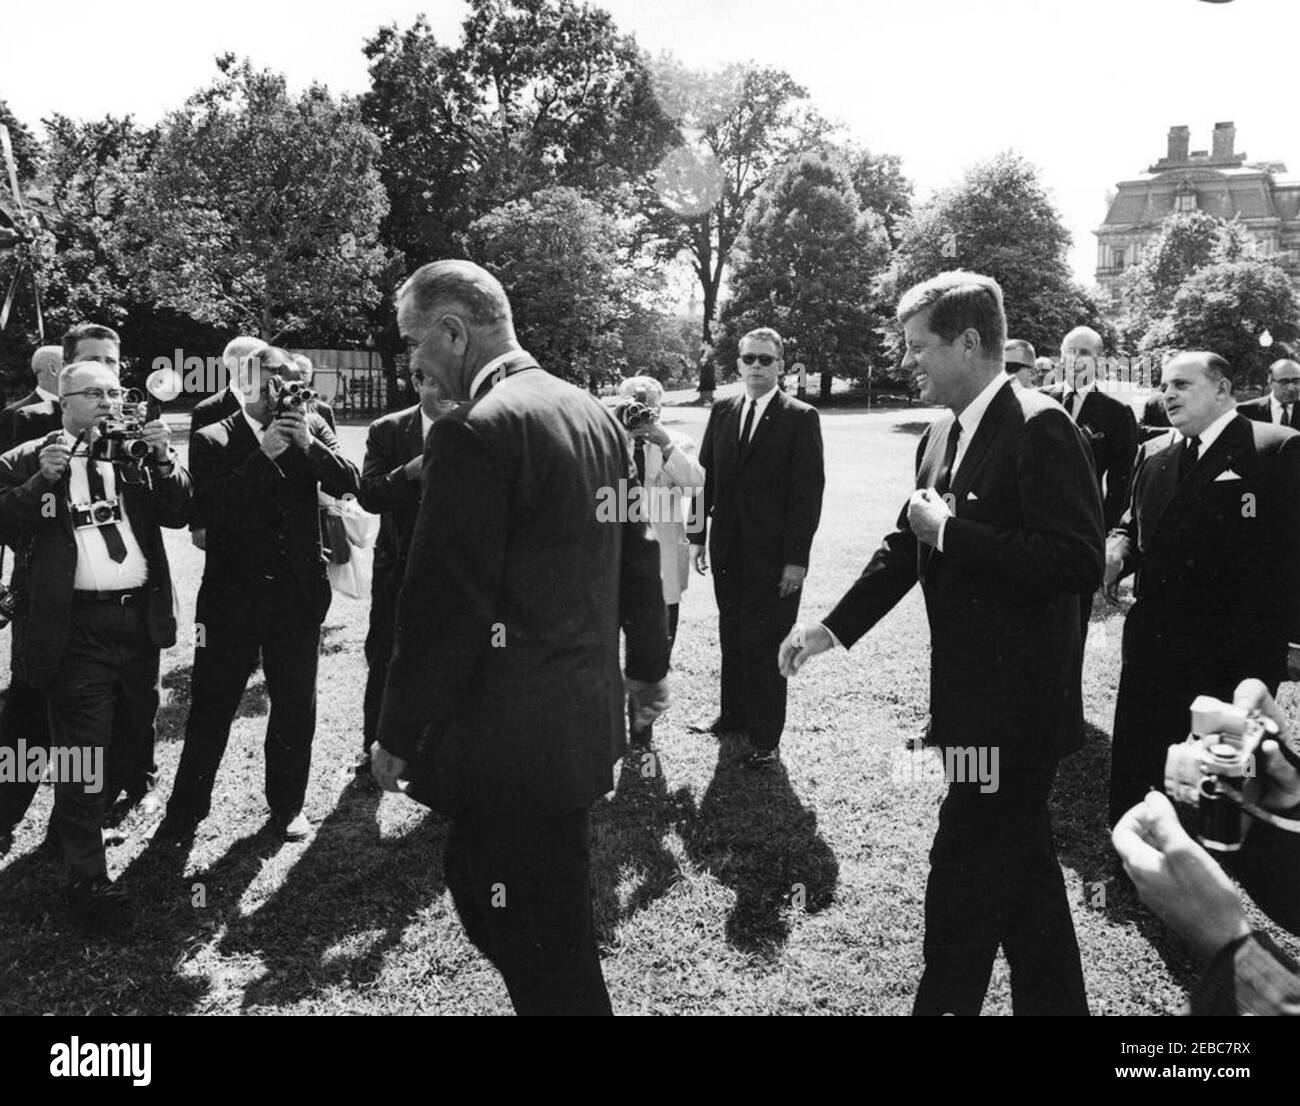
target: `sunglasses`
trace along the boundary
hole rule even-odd
[[[745,365],[751,365],[756,362],[763,367],[768,367],[773,364],[776,359],[774,356],[762,354],[743,354],[740,359]]]

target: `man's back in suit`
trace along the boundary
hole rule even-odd
[[[1129,488],[1138,442],[1137,422],[1132,410],[1126,403],[1094,387],[1083,392],[1081,401],[1073,399],[1073,418],[1087,441],[1099,487],[1102,491],[1105,526],[1109,528],[1116,524],[1127,506]],[[1063,405],[1072,397],[1064,385],[1057,385],[1045,392]]]

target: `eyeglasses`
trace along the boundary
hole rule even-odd
[[[774,363],[776,357],[764,354],[742,354],[740,360],[747,365],[751,365],[756,362],[763,367],[768,367]]]
[[[87,388],[82,390],[63,393],[61,398],[82,395],[95,402],[99,402],[107,398],[111,400],[121,400],[126,392],[120,388],[106,389],[98,388]]]
[[[1300,377],[1292,377],[1288,378],[1277,378],[1274,382],[1275,384],[1288,385],[1293,385],[1300,384]]]

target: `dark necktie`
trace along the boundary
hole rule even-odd
[[[1293,428],[1300,428],[1300,404],[1286,405],[1282,425]]]
[[[638,479],[642,486],[645,486],[646,473],[645,445],[643,440],[638,438],[635,442],[634,449],[634,460]]]
[[[97,528],[103,536],[110,557],[116,563],[123,563],[127,554],[127,550],[124,541],[116,523],[108,523]],[[107,497],[105,483],[95,460],[87,457],[86,464],[89,490],[92,503],[105,501]]]
[[[752,398],[747,401],[747,409],[744,420],[741,435],[740,452],[742,457],[746,455],[750,444],[750,437],[753,426],[756,403]]]
[[[947,493],[950,487],[952,471],[962,430],[959,420],[954,418],[952,426],[949,432],[943,460],[934,484],[935,490],[941,495]]]
[[[1184,446],[1178,465],[1178,479],[1179,485],[1185,480],[1199,458],[1200,438],[1194,436],[1185,439]]]

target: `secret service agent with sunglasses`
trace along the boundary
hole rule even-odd
[[[59,377],[63,431],[25,443],[0,457],[0,539],[15,549],[13,673],[47,696],[52,747],[75,750],[55,779],[53,825],[64,854],[71,903],[76,912],[93,916],[126,905],[126,896],[108,880],[101,828],[109,795],[106,762],[111,736],[115,755],[130,756],[151,739],[159,698],[159,650],[175,644],[177,627],[172,583],[160,527],[182,528],[189,520],[191,481],[171,447],[171,432],[160,419],[146,423],[141,434],[151,451],[142,463],[93,461],[88,449],[122,394],[115,370],[100,362],[78,362],[65,367]],[[0,838],[8,838],[13,826],[0,823]]]

